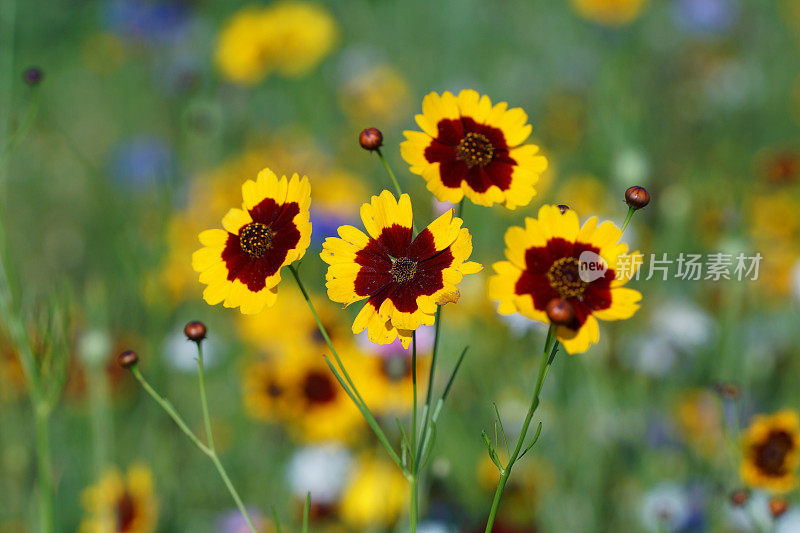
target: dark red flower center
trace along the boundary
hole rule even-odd
[[[469,132],[461,140],[456,147],[456,157],[465,163],[468,169],[476,166],[485,167],[492,161],[495,149],[488,138],[481,133]]]
[[[242,227],[239,232],[240,247],[250,256],[255,259],[263,257],[272,247],[272,242],[274,233],[269,226],[258,222],[253,222]]]
[[[785,431],[773,431],[768,436],[766,440],[753,448],[754,456],[754,461],[760,470],[768,475],[775,476],[783,476],[786,472],[785,458],[794,447],[793,438]]]
[[[405,257],[402,257],[395,260],[391,269],[391,275],[395,282],[400,283],[406,282],[412,280],[416,274],[417,266],[417,262]]]
[[[266,386],[266,391],[267,395],[271,398],[276,398],[280,397],[283,393],[283,387],[278,383],[274,380],[270,379]]]
[[[116,520],[117,526],[116,531],[121,532],[129,531],[138,516],[136,504],[132,496],[125,490],[116,501]]]
[[[305,377],[302,388],[304,396],[309,403],[314,404],[323,404],[328,403],[334,400],[336,396],[336,389],[331,379],[326,373],[319,371],[311,371]]]
[[[547,278],[552,288],[558,292],[564,298],[578,298],[582,297],[587,287],[588,283],[581,279],[579,269],[579,261],[574,257],[563,257],[554,262],[547,273]]]

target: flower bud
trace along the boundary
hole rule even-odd
[[[557,206],[562,214],[563,214],[570,209],[568,205],[562,204],[560,204]]]
[[[124,368],[129,369],[137,365],[139,358],[137,353],[131,350],[128,350],[121,353],[118,357],[118,362],[120,366]]]
[[[722,397],[726,399],[734,400],[738,397],[740,392],[739,388],[736,384],[732,383],[719,383],[714,386],[715,391]]]
[[[646,189],[640,186],[632,186],[625,191],[625,200],[629,207],[633,208],[635,211],[645,207],[650,202],[650,196]]]
[[[773,518],[778,518],[784,514],[785,514],[788,509],[789,505],[788,501],[786,499],[778,497],[774,497],[769,500],[769,509],[771,514]]]
[[[551,299],[546,306],[546,313],[552,324],[559,325],[566,325],[572,322],[574,318],[574,311],[571,304],[566,300],[559,298]]]
[[[43,73],[41,69],[37,67],[31,67],[26,69],[23,73],[23,79],[26,84],[32,87],[38,85],[41,81],[43,77]]]
[[[207,330],[205,324],[199,321],[192,321],[187,324],[184,329],[184,332],[188,339],[198,343],[205,339]]]
[[[373,151],[377,150],[382,146],[383,138],[381,131],[376,128],[371,127],[363,130],[359,136],[359,142],[362,148],[369,151]]]
[[[731,493],[730,497],[730,501],[732,505],[740,507],[746,504],[749,498],[749,492],[744,489],[737,489]]]

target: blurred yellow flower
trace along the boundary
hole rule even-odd
[[[340,514],[342,521],[359,531],[364,531],[379,527],[388,528],[397,520],[406,503],[408,490],[406,480],[398,468],[392,463],[377,459],[370,455],[362,455],[357,459],[354,471],[340,503]]]
[[[797,470],[800,465],[800,418],[795,410],[786,409],[770,415],[757,415],[745,432],[743,440],[743,456],[740,468],[740,473],[743,480],[750,487],[763,489],[773,493],[783,493],[791,491],[798,486]]]
[[[199,238],[204,247],[192,254],[192,266],[200,275],[200,282],[207,285],[202,297],[212,306],[222,302],[225,307],[234,308],[239,307],[243,314],[255,314],[274,304],[277,298],[277,286],[281,280],[280,268],[302,258],[310,242],[311,226],[309,218],[310,188],[308,178],[294,174],[289,180],[285,175],[279,179],[268,167],[259,173],[256,181],[248,180],[242,185],[243,209],[231,208],[222,219],[223,229],[210,229],[200,233]]]
[[[291,351],[325,353],[329,351],[327,344],[321,334],[315,320],[299,290],[287,290],[269,311],[255,315],[240,315],[237,324],[242,339],[255,348],[262,354],[279,357]],[[335,346],[344,348],[353,344],[353,337],[341,314],[328,302],[311,294],[318,314]]]
[[[572,0],[572,4],[577,13],[583,17],[597,23],[610,26],[622,26],[628,24],[638,17],[645,5],[647,0]]]
[[[578,213],[594,213],[600,216],[609,216],[614,202],[606,184],[596,177],[590,174],[576,174],[567,178],[559,188],[554,200],[561,204],[565,204]]]
[[[242,373],[244,401],[248,414],[257,419],[272,422],[278,421],[284,423],[294,437],[303,442],[337,441],[350,442],[358,436],[363,425],[362,415],[333,375],[318,351],[305,352],[294,350],[283,352],[281,356],[258,360],[245,365]],[[341,351],[340,355],[352,378],[362,385],[363,392],[369,390],[370,384],[363,379],[364,356],[357,353]]]
[[[253,84],[260,81],[272,70],[289,77],[300,77],[307,74],[332,51],[337,41],[338,29],[335,20],[328,10],[315,3],[289,0],[274,3],[266,7],[248,6],[241,9],[230,18],[220,32],[215,56],[216,62],[223,75],[232,82],[243,84]]]
[[[370,383],[369,388],[364,393],[365,401],[372,411],[383,414],[388,413],[401,415],[411,411],[413,400],[412,360],[410,353],[405,352],[365,356],[365,370],[367,374],[365,379]],[[425,380],[429,367],[429,358],[417,356],[417,380]]]
[[[556,336],[568,353],[582,353],[599,340],[599,320],[612,321],[630,318],[638,309],[641,295],[638,291],[624,287],[636,269],[634,258],[639,252],[628,253],[627,244],[619,242],[623,233],[617,226],[608,221],[598,225],[597,217],[592,217],[581,227],[576,212],[570,208],[563,211],[557,206],[545,205],[540,208],[537,219],[526,218],[524,227],[511,226],[505,236],[507,260],[493,264],[496,274],[490,279],[488,289],[490,298],[499,302],[499,314],[511,314],[518,312],[533,320],[549,323],[550,319],[545,311],[549,302],[555,299],[567,300],[574,313],[572,321],[557,328]],[[596,279],[585,280],[579,271],[580,262],[587,251],[605,266]]]
[[[722,408],[718,396],[707,390],[700,389],[689,391],[682,395],[675,408],[675,417],[679,430],[679,436],[701,455],[710,458],[717,456],[719,448],[724,444],[724,435],[721,423],[723,418]]]
[[[85,510],[85,515],[80,527],[80,533],[106,533],[110,532],[127,533],[146,533],[155,531],[158,508],[153,487],[152,472],[148,467],[141,465],[130,466],[124,478],[117,470],[110,470],[95,484],[85,489],[81,496],[82,504]]]
[[[490,206],[501,202],[508,210],[529,204],[536,192],[534,186],[547,166],[547,160],[539,154],[539,146],[524,143],[532,131],[527,115],[521,108],[508,109],[507,102],[500,102],[493,106],[489,97],[472,90],[463,90],[457,96],[447,91],[440,95],[433,92],[424,97],[422,104],[422,114],[416,115],[416,122],[423,131],[404,131],[406,139],[401,145],[401,155],[410,166],[411,172],[422,176],[431,192],[441,201],[457,203],[465,196],[477,205]]]
[[[338,99],[342,108],[352,123],[357,125],[378,124],[388,125],[407,115],[410,106],[409,101],[410,90],[407,81],[396,69],[389,65],[381,64],[348,78],[339,91]]]

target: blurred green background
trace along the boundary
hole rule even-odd
[[[752,414],[798,407],[800,258],[800,2],[743,0],[407,1],[377,0],[315,2],[300,14],[279,11],[288,4],[269,4],[283,33],[243,79],[231,79],[217,43],[245,3],[204,0],[1,1],[0,88],[2,200],[6,267],[31,338],[46,345],[53,293],[70,318],[61,357],[67,382],[50,419],[57,531],[78,531],[93,510],[84,491],[116,468],[123,474],[139,464],[152,483],[151,520],[124,531],[242,531],[232,501],[213,468],[114,359],[123,349],[135,349],[147,378],[202,433],[192,345],[182,335],[183,324],[195,318],[208,324],[208,393],[221,456],[246,503],[269,532],[273,504],[289,531],[296,531],[306,489],[324,495],[313,512],[312,531],[404,531],[405,493],[396,494],[391,464],[361,421],[319,440],[254,407],[246,379],[266,356],[281,362],[293,339],[311,336],[305,309],[286,275],[280,289],[284,312],[265,311],[260,323],[245,328],[238,311],[206,306],[190,258],[200,230],[218,226],[226,210],[240,202],[240,185],[263,167],[311,177],[314,238],[301,270],[321,306],[326,299],[320,241],[342,223],[358,224],[358,206],[391,185],[377,158],[358,146],[358,131],[372,125],[384,131],[384,152],[413,201],[417,223],[425,225],[441,208],[399,156],[398,146],[427,92],[471,88],[527,111],[534,137],[551,163],[530,206],[513,211],[466,204],[463,216],[475,239],[474,258],[488,267],[464,285],[461,301],[443,314],[440,380],[467,343],[470,349],[445,410],[421,494],[425,532],[481,531],[496,479],[479,434],[492,428],[495,400],[510,434],[518,430],[534,380],[545,330],[521,318],[500,318],[484,292],[491,263],[502,258],[502,234],[546,202],[569,204],[584,220],[593,214],[621,223],[625,216],[624,189],[635,184],[646,186],[654,199],[625,232],[628,243],[647,254],[760,252],[763,256],[757,281],[703,281],[641,279],[630,285],[644,293],[642,309],[628,322],[602,325],[600,343],[584,355],[559,357],[543,392],[541,440],[515,471],[500,512],[503,531],[753,531],[760,521],[780,531],[800,531],[800,512],[791,510],[773,525],[767,516],[765,496],[753,495],[748,514],[729,505],[728,494],[741,485],[727,437],[725,418],[746,424]],[[0,353],[0,533],[35,531],[37,476],[32,409],[16,348],[6,331]],[[408,417],[408,387],[378,396],[399,399],[399,405],[376,406],[392,439],[398,439],[393,416]],[[713,386],[731,382],[741,390],[736,402],[720,399]],[[352,313],[331,308],[330,316],[348,337]],[[362,339],[346,340],[367,357],[381,356]],[[22,74],[35,65],[44,75],[37,85]]]

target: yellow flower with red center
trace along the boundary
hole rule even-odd
[[[537,219],[526,218],[524,227],[510,227],[505,235],[507,261],[496,262],[493,266],[496,273],[489,280],[489,297],[500,302],[498,310],[502,314],[520,313],[533,320],[550,322],[545,308],[552,299],[564,299],[570,304],[575,314],[570,323],[557,327],[556,336],[568,353],[582,353],[599,340],[598,320],[618,320],[630,318],[638,308],[641,295],[638,291],[623,287],[636,270],[638,251],[628,255],[628,245],[619,242],[622,232],[617,226],[608,221],[598,225],[597,217],[592,217],[581,227],[576,213],[570,209],[563,210],[557,206],[545,205],[540,208]],[[594,265],[593,271],[582,271],[582,265]]]
[[[334,376],[318,352],[291,351],[282,353],[280,357],[256,360],[247,364],[242,371],[244,402],[248,415],[259,420],[284,423],[295,438],[306,442],[335,441],[350,442],[357,437],[364,425],[363,417]],[[354,379],[364,376],[365,355],[344,351],[340,356]]]
[[[775,493],[789,492],[798,486],[797,470],[800,465],[800,418],[796,411],[787,409],[770,415],[757,415],[745,432],[743,439],[743,456],[740,468],[741,479],[750,487],[763,489]]]
[[[482,96],[474,90],[463,90],[456,96],[447,91],[442,94],[430,93],[422,101],[422,114],[416,115],[416,122],[423,131],[405,131],[406,140],[401,145],[401,153],[411,170],[425,179],[428,189],[441,201],[457,203],[465,196],[475,204],[487,206],[500,202],[510,209],[528,204],[536,193],[534,186],[547,166],[547,160],[538,153],[538,146],[524,143],[532,131],[532,126],[527,123],[527,114],[520,108],[509,109],[505,101],[493,106],[488,96]]]
[[[355,319],[352,328],[354,335],[367,329],[370,341],[386,345],[399,337],[404,347],[409,347],[413,331],[421,325],[432,325],[437,306],[458,299],[457,286],[465,275],[479,272],[483,267],[478,263],[467,261],[472,251],[471,235],[467,229],[461,227],[462,220],[454,216],[452,209],[442,215],[417,235],[413,236],[411,200],[407,194],[401,195],[399,201],[388,191],[384,191],[378,196],[373,196],[371,202],[362,206],[361,215],[367,234],[352,226],[341,226],[338,230],[340,238],[330,237],[324,242],[321,257],[329,266],[326,276],[328,295],[331,300],[348,305],[367,298],[366,303]]]
[[[233,208],[222,219],[223,229],[210,229],[200,233],[199,238],[204,247],[192,254],[192,265],[195,271],[200,273],[200,282],[207,285],[202,297],[212,306],[222,302],[225,307],[234,308],[239,307],[243,314],[256,314],[266,306],[272,306],[277,299],[277,286],[281,279],[280,271],[282,267],[302,258],[310,242],[311,226],[309,218],[310,186],[307,177],[300,178],[296,173],[290,180],[284,176],[279,179],[269,168],[259,173],[256,181],[248,180],[242,185],[243,209]]]
[[[124,478],[117,470],[109,470],[96,484],[84,489],[81,498],[86,514],[80,526],[80,533],[148,533],[156,530],[157,506],[153,488],[152,473],[147,466],[137,465],[129,468]]]

